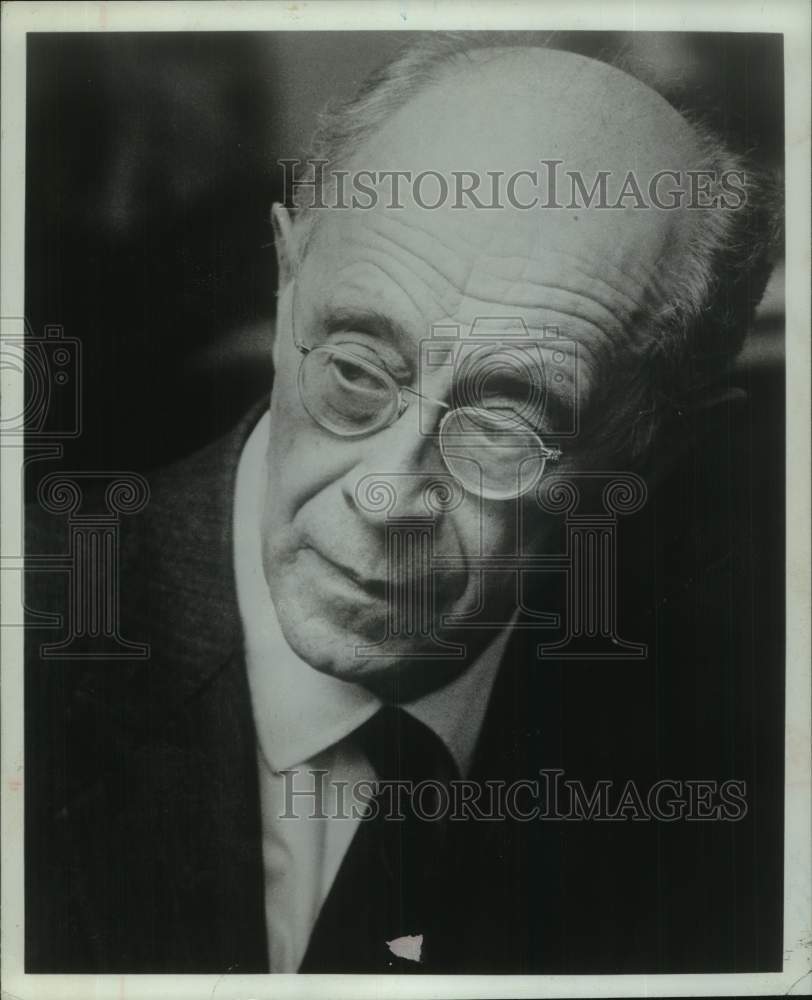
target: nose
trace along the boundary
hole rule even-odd
[[[409,518],[438,519],[462,500],[463,488],[447,470],[434,437],[421,432],[417,416],[410,407],[394,424],[359,443],[362,456],[359,462],[345,472],[341,482],[342,494],[349,505],[367,522],[382,525],[393,518]]]

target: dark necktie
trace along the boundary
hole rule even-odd
[[[410,788],[424,781],[416,810],[408,793],[400,794],[402,820],[393,818],[391,804],[399,801],[393,790],[381,789],[375,799],[379,815],[361,821],[314,927],[300,972],[356,973],[422,971],[425,965],[394,955],[387,942],[406,936],[424,935],[424,959],[430,957],[432,913],[436,913],[444,872],[448,822],[437,783],[446,784],[458,774],[450,753],[440,739],[426,726],[400,708],[386,706],[353,734],[358,746],[364,751],[382,782],[406,782]],[[440,813],[437,819],[425,818]]]

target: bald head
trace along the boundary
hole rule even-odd
[[[648,86],[614,66],[568,52],[527,45],[482,45],[479,38],[447,41],[433,37],[390,64],[368,81],[356,98],[327,121],[314,154],[327,162],[322,185],[299,188],[299,206],[336,204],[326,193],[338,172],[347,171],[341,186],[362,181],[363,195],[353,188],[347,212],[309,210],[300,213],[297,239],[291,241],[291,257],[317,247],[336,253],[363,232],[373,257],[379,240],[402,239],[417,271],[428,280],[424,314],[471,325],[486,309],[527,307],[537,330],[547,323],[568,331],[581,322],[598,334],[584,350],[602,371],[608,357],[637,383],[636,396],[621,388],[638,413],[622,412],[624,428],[646,419],[642,439],[649,444],[656,427],[653,366],[641,377],[647,357],[670,356],[680,368],[687,355],[671,350],[676,338],[687,348],[700,322],[714,319],[709,305],[721,264],[730,261],[752,214],[724,209],[744,205],[753,192],[724,188],[724,178],[742,179],[741,162]],[[732,357],[744,334],[761,283],[748,283],[741,318],[725,304],[718,333],[706,331],[710,353],[719,358]],[[524,292],[514,301],[504,290],[524,283]],[[547,289],[544,303],[535,292]]]
[[[404,206],[428,209],[466,241],[490,244],[501,230],[527,229],[540,242],[560,241],[562,247],[612,257],[614,265],[631,271],[642,261],[652,264],[684,247],[693,218],[686,210],[658,210],[650,199],[681,188],[685,205],[690,195],[688,171],[707,167],[693,129],[663,98],[631,76],[604,63],[566,52],[536,48],[487,48],[447,60],[438,76],[399,108],[357,148],[346,166],[353,172],[369,170],[379,177],[398,170],[421,182],[399,184]],[[390,184],[380,186],[378,207],[387,210],[393,203]],[[460,194],[461,176],[471,175],[472,198]],[[489,209],[496,191],[498,212]]]
[[[500,169],[532,165],[540,153],[568,160],[581,169],[661,169],[664,160],[673,165],[699,155],[693,129],[677,111],[652,89],[619,69],[583,56],[551,48],[483,48],[445,60],[435,75],[377,130],[377,139],[383,146],[404,129],[412,136],[414,157],[448,167],[462,160],[489,162]]]

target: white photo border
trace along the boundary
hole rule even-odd
[[[810,702],[810,402],[810,8],[806,0],[737,0],[735,6],[724,0],[683,1],[631,0],[557,2],[457,0],[406,0],[294,2],[168,2],[71,3],[7,2],[2,6],[2,164],[0,317],[24,316],[24,286],[26,33],[96,31],[396,30],[485,29],[778,32],[784,35],[786,188],[786,343],[787,455],[785,821],[784,966],[781,973],[591,976],[428,976],[176,975],[25,975],[23,964],[23,629],[2,627],[2,984],[4,997],[64,1000],[117,997],[232,1000],[284,1000],[288,998],[485,997],[604,997],[803,995],[812,993],[812,831],[810,827]],[[2,551],[22,553],[22,447],[0,448],[2,479]],[[23,389],[20,374],[2,370],[2,414],[20,413]],[[2,601],[4,621],[21,620],[20,592],[4,575]]]

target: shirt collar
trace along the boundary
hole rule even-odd
[[[266,465],[267,444],[270,432],[270,413],[264,414],[245,444],[237,471],[234,512],[234,555],[238,605],[243,626],[246,664],[256,728],[261,751],[270,767],[276,772],[305,762],[357,729],[381,707],[381,700],[362,686],[337,679],[312,668],[293,651],[283,635],[262,568],[260,536],[261,513],[269,487]],[[501,631],[469,669],[444,687],[402,706],[444,741],[463,776],[468,770],[509,632],[509,626]]]

